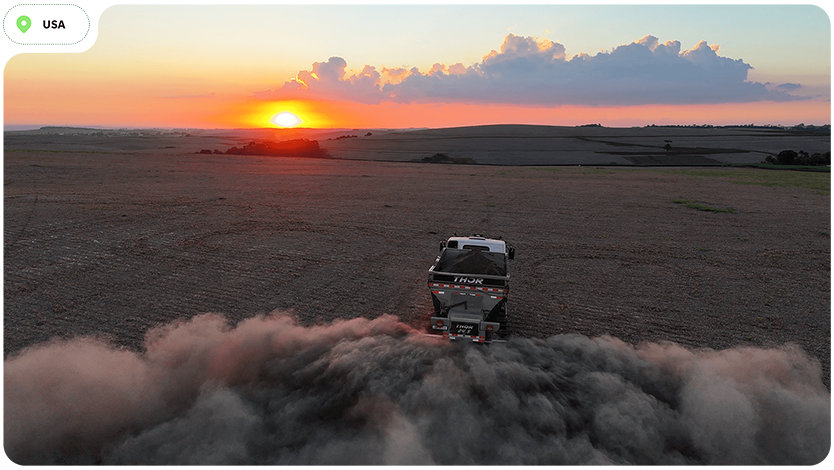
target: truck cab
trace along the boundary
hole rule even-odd
[[[507,245],[505,241],[500,239],[491,239],[480,236],[462,237],[458,236],[454,236],[441,243],[441,252],[444,247],[459,249],[476,249],[485,250],[491,252],[503,253],[507,254],[509,260],[514,258],[514,248]]]

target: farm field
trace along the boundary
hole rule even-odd
[[[451,234],[482,233],[505,238],[517,247],[517,258],[511,265],[511,306],[513,335],[542,337],[556,334],[611,335],[628,342],[671,341],[693,347],[771,346],[793,341],[822,362],[828,383],[830,347],[829,174],[738,168],[633,168],[480,166],[194,154],[46,152],[8,150],[4,161],[5,283],[5,356],[50,338],[95,334],[137,349],[149,327],[207,312],[220,312],[235,321],[274,310],[291,312],[306,325],[336,319],[392,314],[417,327],[426,324],[432,306],[424,280],[440,241]]]

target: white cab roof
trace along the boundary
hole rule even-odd
[[[506,253],[506,245],[505,241],[480,237],[450,237],[447,241],[457,241],[458,248],[464,248],[473,245],[488,248],[488,251],[493,252]]]

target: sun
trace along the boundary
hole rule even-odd
[[[302,120],[296,115],[288,111],[283,111],[271,117],[270,121],[277,126],[285,128],[290,128],[295,127],[302,123]]]

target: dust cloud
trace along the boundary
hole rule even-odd
[[[691,350],[672,343],[631,346],[614,338],[561,335],[544,339],[518,338],[499,344],[450,343],[414,330],[393,316],[338,321],[328,325],[303,327],[286,314],[275,313],[229,325],[221,315],[209,314],[149,331],[142,352],[123,350],[93,338],[54,341],[28,349],[5,361],[5,450],[9,458],[20,464],[437,464],[814,464],[826,458],[830,442],[830,394],[821,381],[820,364],[795,346],[767,349]]]

